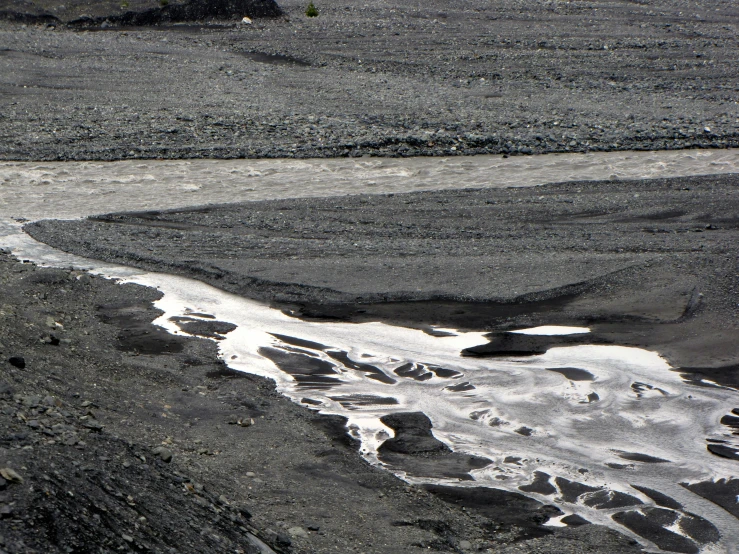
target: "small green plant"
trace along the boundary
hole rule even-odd
[[[312,1],[308,4],[308,5],[305,11],[306,16],[309,17],[316,17],[320,14],[319,13]]]
[[[159,3],[161,7],[164,7],[168,5],[169,4],[169,0],[160,0]]]
[[[129,6],[129,2],[124,0],[121,4],[121,8],[124,9],[128,8]]]

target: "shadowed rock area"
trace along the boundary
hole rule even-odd
[[[399,468],[414,476],[453,478],[465,480],[473,480],[468,471],[485,467],[492,461],[482,457],[452,452],[450,448],[432,435],[432,423],[427,416],[419,411],[412,413],[398,413],[382,417],[380,421],[395,431],[395,436],[384,441],[378,450],[380,460],[395,468]],[[504,495],[511,493],[500,493]]]
[[[134,26],[156,25],[180,22],[197,22],[210,19],[239,20],[243,17],[274,17],[282,15],[282,11],[274,0],[189,0],[185,1],[151,0],[94,1],[84,0],[70,0],[62,2],[50,0],[0,0],[0,18],[21,22],[54,24],[62,23],[74,26],[111,25]]]

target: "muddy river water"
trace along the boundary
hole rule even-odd
[[[618,346],[580,346],[552,348],[543,355],[489,359],[461,357],[462,349],[486,343],[483,334],[438,328],[432,333],[375,323],[306,322],[255,301],[232,295],[197,281],[107,264],[72,256],[37,242],[21,232],[21,222],[45,218],[75,218],[107,212],[174,208],[205,204],[281,198],[487,187],[519,187],[576,180],[647,178],[739,172],[739,150],[691,151],[557,155],[505,158],[498,156],[405,159],[128,161],[55,163],[8,162],[0,164],[0,247],[10,248],[19,258],[50,266],[74,266],[115,278],[158,288],[165,294],[156,304],[165,313],[155,322],[173,333],[186,333],[178,323],[215,320],[236,325],[218,344],[228,366],[274,379],[280,391],[296,402],[348,418],[348,431],[362,441],[362,453],[370,463],[384,466],[410,482],[498,487],[526,494],[546,503],[556,502],[564,514],[549,521],[550,525],[564,525],[562,519],[574,515],[627,532],[655,551],[659,550],[648,534],[637,535],[621,525],[660,511],[661,526],[706,553],[735,552],[739,534],[736,517],[680,484],[738,477],[737,461],[711,455],[706,449],[706,440],[731,440],[721,419],[739,404],[739,393],[731,388],[688,384],[655,352]],[[379,420],[383,415],[422,411],[432,422],[434,436],[456,452],[483,460],[470,470],[471,480],[444,469],[409,472],[383,457],[381,446],[394,432]],[[518,330],[530,334],[587,334],[590,329],[550,327]],[[678,539],[674,551],[688,552]]]

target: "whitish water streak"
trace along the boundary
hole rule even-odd
[[[23,235],[12,219],[73,218],[112,211],[165,209],[211,203],[294,197],[481,187],[529,186],[566,180],[653,177],[739,172],[739,150],[532,156],[506,159],[495,156],[414,159],[178,161],[0,163],[0,246],[10,247],[19,256],[45,265],[84,268],[112,277],[157,287],[165,294],[158,304],[166,313],[157,322],[174,333],[182,333],[169,318],[204,312],[239,326],[220,343],[222,355],[232,368],[271,377],[282,392],[297,402],[307,397],[318,403],[323,412],[348,416],[352,433],[362,440],[363,455],[378,464],[377,447],[392,433],[377,418],[391,412],[419,410],[431,417],[435,435],[457,451],[485,456],[495,463],[474,473],[476,481],[461,485],[487,484],[515,491],[538,471],[637,497],[648,507],[654,503],[628,485],[637,484],[657,489],[714,523],[724,534],[720,544],[704,546],[703,552],[733,552],[739,540],[736,518],[679,486],[679,482],[736,476],[735,463],[708,454],[705,438],[728,438],[717,421],[737,404],[737,392],[726,388],[698,388],[683,382],[657,354],[633,348],[585,346],[553,349],[541,356],[491,361],[459,357],[460,349],[485,342],[480,333],[456,333],[445,338],[376,323],[358,325],[301,322],[262,305],[190,280],[96,262],[58,252]],[[305,357],[325,363],[336,382],[329,388],[301,385],[262,354],[296,355],[295,348],[273,335],[285,335],[326,345],[302,348]],[[569,513],[579,513],[590,520],[614,526],[609,510],[594,510],[581,500],[559,504]],[[635,452],[671,461],[657,464],[624,461],[618,451]],[[355,369],[357,363],[370,365],[395,382],[379,381],[366,371]],[[430,375],[419,380],[396,370],[407,364]],[[593,379],[572,379],[555,368],[577,368]],[[538,330],[528,332],[585,333],[586,329]],[[618,471],[604,464],[615,462],[629,467]],[[406,475],[396,472],[410,481],[437,481]],[[504,461],[509,455],[521,458],[515,463]],[[531,495],[548,503],[552,496]],[[345,364],[336,360],[346,352]]]
[[[573,154],[558,154],[504,158],[500,156],[389,159],[379,158],[300,160],[217,160],[86,162],[0,162],[0,216],[31,219],[50,218],[73,218],[112,211],[168,209],[202,204],[299,197],[489,187],[521,187],[576,180],[648,178],[727,173],[739,173],[739,149]]]
[[[190,279],[95,262],[57,251],[7,227],[2,242],[21,258],[47,265],[85,269],[113,278],[157,288],[165,294],[155,305],[165,312],[155,323],[175,334],[184,334],[172,319],[206,314],[238,326],[219,343],[221,356],[231,368],[274,379],[280,392],[297,402],[309,401],[323,413],[347,416],[349,431],[362,441],[362,454],[372,463],[381,465],[376,448],[394,433],[378,420],[385,414],[421,410],[433,421],[434,435],[457,452],[487,457],[494,463],[474,473],[475,482],[413,476],[396,469],[395,473],[411,482],[473,486],[486,485],[519,492],[518,486],[530,483],[536,471],[635,497],[647,507],[655,503],[629,486],[634,483],[661,491],[682,503],[686,510],[710,520],[723,533],[720,544],[707,545],[703,552],[730,553],[739,540],[736,520],[718,507],[680,487],[679,483],[736,476],[736,463],[710,455],[705,448],[705,438],[727,435],[717,421],[738,402],[736,391],[723,388],[701,388],[685,383],[657,354],[640,349],[615,346],[581,346],[552,349],[540,356],[490,360],[460,357],[460,350],[486,342],[482,334],[447,330],[452,336],[435,337],[420,331],[373,323],[357,324],[304,322],[257,302],[242,298]],[[265,349],[287,356],[301,356],[330,364],[331,387],[299,382],[265,356]],[[590,521],[617,527],[609,516],[625,508],[595,509],[584,504],[586,496],[574,503],[556,501],[566,513],[578,513]],[[618,456],[625,451],[669,461],[657,464],[626,461]],[[571,379],[552,368],[575,368],[593,377],[585,380]],[[429,376],[418,379],[396,370],[408,364]],[[324,345],[305,344],[296,349],[285,336]],[[394,382],[381,381],[365,367],[372,367]],[[553,329],[548,332],[583,333],[583,328]],[[555,497],[528,493],[535,498],[550,504]],[[614,469],[605,464],[616,462],[627,469]],[[344,352],[349,363],[336,360]],[[367,365],[357,369],[352,362]]]

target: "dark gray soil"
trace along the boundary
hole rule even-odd
[[[0,0],[0,19],[27,23],[44,24],[54,27],[65,24],[71,27],[91,28],[108,28],[113,25],[124,26],[169,24],[179,22],[201,22],[210,18],[225,20],[240,19],[245,16],[252,17],[276,17],[284,14],[274,0],[171,0],[79,0]]]
[[[42,221],[25,226],[33,237],[63,250],[88,257],[196,278],[237,294],[282,303],[296,316],[354,321],[381,320],[424,328],[434,325],[493,332],[490,344],[465,351],[466,355],[483,356],[537,354],[556,344],[590,343],[632,345],[656,351],[692,380],[705,378],[735,387],[739,384],[739,303],[739,270],[736,246],[739,242],[739,176],[731,175],[660,180],[584,182],[500,190],[471,190],[271,201],[135,214],[119,214],[78,221]],[[593,334],[552,337],[513,336],[499,333],[512,328],[540,324],[570,324],[591,326]]]
[[[691,148],[739,146],[739,5],[731,0],[498,1],[361,3],[337,0],[318,1],[319,18],[305,18],[303,0],[280,2],[283,15],[240,24],[242,16],[278,16],[271,2],[207,2],[0,0],[0,160],[109,160],[131,158],[394,156]],[[640,551],[631,540],[572,515],[558,531],[541,526],[558,509],[502,491],[409,486],[363,462],[340,420],[322,417],[279,396],[268,380],[235,374],[217,360],[214,341],[178,338],[152,326],[155,291],[61,270],[39,270],[2,254],[0,265],[0,550],[11,552],[268,552],[329,553],[497,552],[621,553]],[[49,244],[88,256],[194,277],[241,294],[278,303],[297,317],[387,321],[424,328],[435,325],[492,331],[490,344],[467,355],[541,351],[554,343],[503,339],[499,333],[516,326],[559,323],[591,325],[599,341],[643,346],[664,354],[685,376],[739,386],[737,279],[737,177],[727,176],[664,181],[583,183],[528,189],[285,201],[33,225],[27,231]],[[444,451],[419,417],[408,413],[393,424],[399,437],[382,454],[396,466],[443,468],[459,476],[487,462]],[[693,543],[664,532],[675,512],[622,512],[623,525],[687,552]],[[727,507],[736,495],[736,479],[690,485],[695,492]],[[183,328],[216,340],[231,331],[225,324],[179,321]],[[697,524],[685,533],[699,543],[712,540],[709,526]],[[529,487],[548,495],[555,488],[542,473]],[[559,489],[577,491],[578,483],[556,482]]]
[[[243,9],[216,25],[192,24],[143,28],[119,28],[116,18],[129,9],[160,9],[154,0],[131,0],[128,9],[116,1],[0,0],[0,9],[16,13],[52,13],[65,21],[86,11],[98,22],[91,28],[0,23],[0,159],[30,160],[225,157],[395,156],[549,152],[739,146],[739,26],[739,5],[731,0],[630,0],[561,2],[546,0],[508,0],[356,2],[345,0],[318,0],[319,18],[306,18],[304,0],[281,1],[285,17],[256,19],[253,25],[240,25]],[[170,11],[181,4],[173,0]]]
[[[540,525],[559,510],[513,493],[424,489],[407,485],[361,460],[340,419],[320,416],[281,397],[268,380],[232,372],[216,359],[215,342],[172,336],[149,324],[159,314],[150,305],[159,293],[143,287],[115,283],[79,272],[37,268],[0,253],[0,530],[0,550],[11,553],[114,552],[246,552],[273,552],[409,554],[415,552],[497,552],[628,553],[641,551],[632,542],[608,529],[591,525],[554,530]]]

